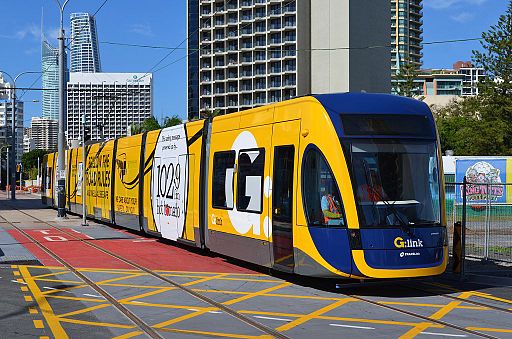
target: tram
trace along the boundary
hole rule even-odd
[[[82,215],[82,199],[86,199],[86,213],[88,217],[278,270],[306,276],[357,278],[397,278],[439,275],[444,272],[448,259],[446,222],[440,146],[433,116],[427,105],[417,100],[383,94],[345,93],[305,96],[278,103],[118,139],[87,145],[85,169],[82,163],[82,148],[66,150],[66,209]],[[47,206],[56,207],[56,153],[45,156],[42,200]],[[81,186],[81,178],[85,177],[85,193]]]

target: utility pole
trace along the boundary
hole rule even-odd
[[[87,222],[86,197],[87,199],[86,188],[86,159],[87,161],[86,150],[85,130],[86,122],[86,116],[84,111],[82,118],[82,176],[81,180],[82,194],[82,226],[88,226]]]
[[[65,44],[63,22],[64,8],[70,0],[67,0],[61,5],[59,0],[56,0],[60,10],[60,20],[59,43],[59,117],[58,148],[57,171],[57,177],[58,181],[57,186],[58,209],[57,218],[66,218],[65,201],[65,185],[66,181],[65,164],[65,128],[67,116],[66,111],[66,88],[65,69],[66,65]]]
[[[9,148],[7,148],[7,169],[6,192],[7,198],[9,198],[9,189],[7,189],[7,186],[10,182],[10,175],[9,171],[10,167],[9,156]]]

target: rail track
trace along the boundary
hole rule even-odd
[[[90,240],[79,238],[73,233],[37,218],[11,205],[13,209],[54,229],[101,252],[119,260],[130,266],[131,266],[173,286],[206,303],[256,328],[266,334],[278,338],[288,338],[287,336],[252,319],[223,304],[218,302],[179,283],[102,247],[97,245]],[[22,229],[10,222],[5,221],[13,227],[74,273],[87,284],[93,288],[110,302],[115,307],[129,318],[143,331],[149,336],[155,338],[162,338],[150,325],[146,323],[136,315],[127,309],[104,290],[82,274],[60,257],[35,239]],[[467,329],[461,326],[427,316],[388,305],[355,294],[345,293],[338,289],[336,293],[340,295],[358,300],[372,305],[417,318],[422,320],[440,325],[479,337],[494,339],[498,337],[477,331]],[[459,301],[508,313],[512,313],[510,310],[496,306],[443,294],[437,295],[450,299]],[[419,291],[432,293],[431,290],[421,288],[403,285],[398,286]]]

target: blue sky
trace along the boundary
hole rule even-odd
[[[124,47],[109,45],[104,42],[116,42],[162,46],[176,46],[186,38],[186,0],[108,0],[96,17],[100,47],[100,52],[103,72],[146,72],[151,70],[159,60],[167,54],[168,50]],[[3,1],[2,8],[3,15],[0,21],[0,68],[14,75],[27,70],[41,70],[40,57],[41,8],[44,8],[44,33],[55,47],[59,19],[57,6],[55,0],[18,0],[16,1]],[[481,37],[481,33],[497,22],[498,16],[506,11],[508,0],[424,0],[424,42]],[[182,59],[154,74],[154,113],[157,118],[176,114],[183,118],[186,116],[186,60]],[[449,68],[454,61],[470,59],[472,49],[480,48],[478,42],[424,46],[424,68]],[[95,12],[104,0],[71,0],[66,8],[65,23],[66,33],[69,33],[69,13],[74,12]],[[26,101],[25,116],[25,125],[28,125],[32,116],[39,116],[41,112],[41,104],[28,101],[42,99],[39,91],[29,91],[22,98]],[[156,68],[172,63],[186,55],[185,49],[178,49]],[[29,87],[38,75],[24,75],[18,81],[18,87]],[[40,80],[35,86],[41,87]]]

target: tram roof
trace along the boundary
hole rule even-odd
[[[387,94],[361,93],[335,93],[331,94],[323,94],[311,95],[320,102],[329,113],[346,114],[395,114],[432,116],[431,111],[425,103],[415,99],[395,95]]]

